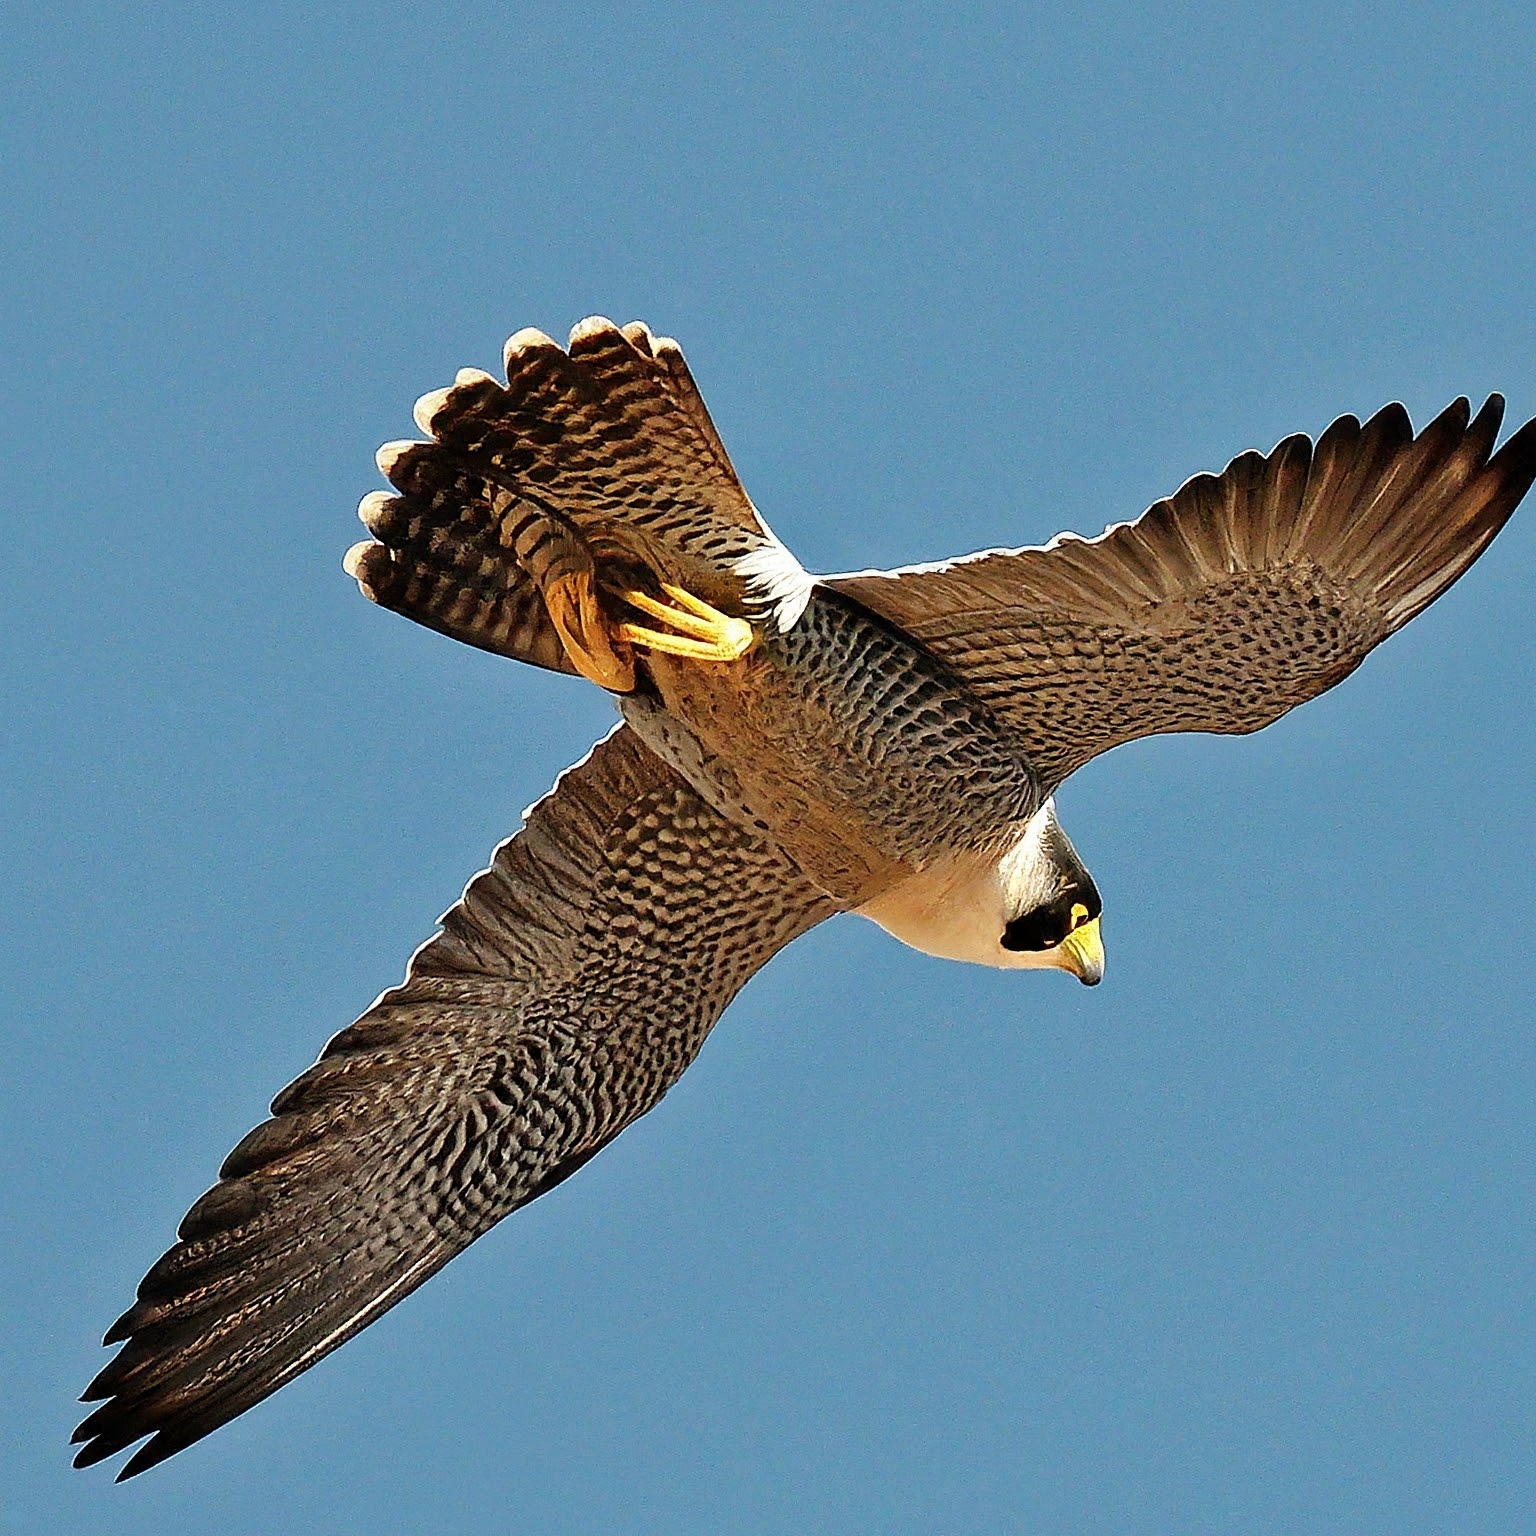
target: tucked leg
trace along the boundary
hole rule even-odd
[[[619,590],[623,601],[668,627],[657,629],[625,621],[616,626],[619,638],[626,643],[645,645],[659,651],[700,660],[727,662],[739,659],[756,643],[754,633],[748,621],[723,613],[684,589],[662,582],[662,591],[671,602],[664,602],[636,589]]]

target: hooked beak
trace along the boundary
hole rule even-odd
[[[1104,975],[1105,957],[1100,930],[1100,920],[1096,917],[1074,928],[1056,949],[1060,967],[1071,972],[1087,986],[1097,985]]]

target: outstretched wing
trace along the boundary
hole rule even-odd
[[[1403,406],[1389,405],[1366,423],[1342,416],[1313,444],[1303,434],[1286,439],[1268,456],[1245,452],[1219,476],[1199,475],[1134,522],[1115,526],[1093,541],[1066,533],[1045,547],[986,552],[934,566],[832,577],[825,580],[917,639],[956,671],[1021,738],[1042,779],[1053,786],[1099,752],[1136,737],[1171,731],[1251,732],[1340,681],[1377,645],[1447,589],[1486,547],[1536,478],[1536,422],[1527,423],[1493,454],[1504,402],[1495,394],[1472,421],[1466,399],[1455,402],[1416,437]]]
[[[713,812],[623,726],[559,781],[442,920],[442,931],[413,956],[406,979],[330,1042],[317,1063],[279,1094],[267,1119],[229,1154],[217,1185],[197,1201],[105,1342],[126,1342],[84,1395],[107,1400],[80,1425],[78,1465],[92,1464],[152,1434],[120,1474],[128,1477],[175,1453],[265,1397],[372,1321],[499,1220],[563,1180],[660,1099],[689,1063],[728,1002],[763,962],[832,910],[786,860]]]
[[[347,566],[372,601],[471,644],[557,670],[573,670],[544,609],[542,596],[517,558],[534,519],[557,536],[565,528],[599,549],[612,539],[643,557],[652,570],[714,601],[772,604],[808,592],[809,579],[760,518],[741,485],[675,340],[654,336],[638,321],[620,328],[597,316],[574,327],[567,351],[538,330],[519,331],[505,345],[506,386],[479,370],[462,369],[454,386],[421,397],[414,414],[431,441],[388,443],[379,453],[380,468],[398,491],[367,496],[358,511],[375,539],[351,550]]]

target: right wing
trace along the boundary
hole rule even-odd
[[[1424,608],[1472,565],[1536,478],[1536,422],[1527,423],[1493,454],[1504,402],[1495,394],[1472,421],[1467,400],[1458,400],[1415,437],[1403,406],[1388,406],[1364,424],[1342,416],[1313,444],[1305,435],[1288,438],[1269,454],[1244,453],[1219,476],[1199,475],[1140,517],[1090,540],[1066,533],[1044,547],[989,551],[931,566],[831,577],[824,580],[911,635],[948,665],[1015,732],[1048,789],[1098,753],[1137,737],[1175,731],[1252,732],[1345,678],[1374,647]]]
[[[85,1401],[108,1399],[80,1425],[78,1465],[90,1465],[152,1434],[119,1475],[132,1476],[190,1444],[268,1395],[381,1314],[504,1216],[561,1182],[661,1098],[690,1062],[731,997],[779,948],[834,910],[785,858],[723,819],[622,725],[559,781],[411,960],[406,979],[327,1045],[319,1061],[276,1097],[271,1117],[242,1140],[180,1226],[180,1239],[153,1267],[105,1342],[125,1345],[85,1392]]]

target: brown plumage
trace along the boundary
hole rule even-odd
[[[997,965],[1061,965],[1096,981],[1098,894],[1055,823],[1048,795],[1076,766],[1117,743],[1162,730],[1252,731],[1337,682],[1476,560],[1536,477],[1536,422],[1493,451],[1503,403],[1494,395],[1473,420],[1460,400],[1415,437],[1400,405],[1238,459],[1107,534],[924,567],[811,580],[766,527],[743,492],[675,343],[588,320],[564,351],[536,331],[512,338],[505,386],[473,370],[417,407],[430,441],[381,451],[394,492],[368,496],[360,510],[375,540],[351,551],[347,566],[374,601],[473,645],[563,671],[589,635],[572,616],[610,625],[624,656],[624,724],[559,781],[411,960],[406,979],[337,1036],[234,1152],[106,1339],[123,1347],[91,1385],[77,1464],[90,1465],[150,1435],[120,1475],[150,1467],[254,1404],[366,1325],[498,1220],[566,1178],[667,1092],[738,988],[781,946],[831,912],[858,908],[920,948]],[[669,587],[676,633],[637,640],[636,616]],[[747,617],[755,646],[699,660],[715,634]]]
[[[376,541],[354,548],[347,563],[368,596],[381,605],[478,647],[557,670],[574,670],[544,612],[536,576],[519,545],[533,530],[548,546],[567,531],[607,560],[626,557],[707,596],[732,596],[729,562],[777,545],[743,490],[676,343],[635,323],[622,329],[591,321],[573,331],[568,352],[539,331],[521,330],[506,343],[506,387],[475,369],[462,370],[454,387],[421,397],[415,415],[431,441],[389,443],[378,453],[381,470],[400,494],[372,493],[359,512]]]
[[[177,1242],[146,1275],[136,1301],[105,1337],[126,1345],[86,1390],[86,1401],[108,1399],[80,1425],[78,1466],[93,1464],[153,1432],[121,1474],[142,1472],[246,1409],[365,1326],[502,1217],[558,1184],[667,1092],[736,991],[777,948],[833,910],[780,856],[718,816],[621,725],[539,803],[411,961],[406,979],[327,1045],[319,1061],[278,1095],[267,1119],[226,1158],[219,1182],[188,1211]]]
[[[1302,434],[1285,439],[1269,454],[1243,453],[1219,476],[1199,475],[1143,515],[1090,541],[1066,534],[1046,547],[985,552],[936,566],[828,578],[827,584],[888,619],[952,667],[1018,736],[1044,781],[1054,786],[1099,752],[1137,737],[1173,731],[1253,732],[1345,678],[1373,648],[1441,594],[1483,551],[1532,483],[1536,425],[1529,423],[1493,454],[1504,402],[1494,394],[1469,424],[1469,402],[1457,399],[1415,438],[1404,407],[1390,404],[1364,424],[1342,416],[1313,444]]]

